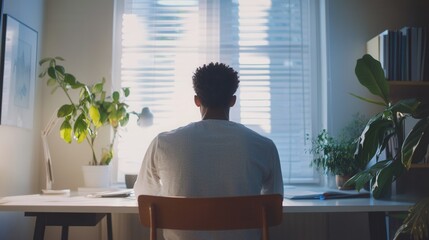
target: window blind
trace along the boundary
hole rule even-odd
[[[199,111],[193,102],[192,75],[197,66],[216,61],[226,63],[238,71],[240,76],[240,85],[237,95],[237,104],[231,110],[230,116],[232,121],[240,122],[252,129],[272,139],[276,144],[280,156],[284,183],[300,183],[313,182],[317,180],[313,170],[309,165],[311,157],[306,150],[310,148],[307,138],[312,136],[313,125],[320,120],[314,103],[317,96],[314,77],[316,69],[312,61],[316,56],[314,49],[315,26],[313,25],[311,0],[135,0],[123,0],[123,10],[119,15],[121,20],[119,66],[121,87],[131,87],[131,94],[128,101],[131,110],[138,111],[143,107],[149,107],[154,115],[154,123],[151,127],[139,128],[133,121],[121,132],[117,147],[118,167],[118,178],[123,179],[123,173],[137,172],[147,147],[157,133],[175,128],[200,119]]]

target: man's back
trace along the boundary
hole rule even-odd
[[[276,149],[271,140],[261,136],[239,124],[233,122],[221,120],[204,120],[173,131],[162,134],[157,138],[159,154],[157,165],[158,173],[163,182],[163,187],[161,195],[190,196],[221,196],[252,195],[282,190],[283,186],[271,186],[274,182],[266,182],[277,177],[276,174],[280,174],[278,158]]]
[[[160,134],[152,143],[145,157],[142,169],[135,186],[136,194],[145,194],[169,196],[190,196],[194,197],[253,195],[268,193],[283,193],[282,179],[278,155],[275,145],[270,139],[263,137],[240,124],[223,120],[203,120],[172,131]],[[167,231],[166,235],[174,239],[188,239],[201,233],[193,233],[189,235],[183,232],[173,231]],[[251,236],[239,237],[233,233],[231,239],[247,239]],[[194,239],[204,239],[202,235]],[[222,239],[228,239],[223,234]],[[245,234],[250,232],[241,232]]]

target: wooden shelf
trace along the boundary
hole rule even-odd
[[[404,171],[399,177],[396,182],[396,194],[404,194],[420,196],[429,196],[429,189],[427,185],[429,178],[429,169],[425,163],[421,164],[413,164],[411,168],[407,171]]]
[[[418,168],[427,168],[425,169],[429,168],[429,163],[414,163],[413,165],[412,163],[410,168],[415,168],[413,169]]]
[[[423,102],[429,103],[429,81],[389,81],[390,91],[390,98],[391,98],[393,102],[397,102],[399,100],[409,98],[415,98]]]

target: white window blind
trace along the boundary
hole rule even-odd
[[[131,110],[138,111],[143,107],[149,107],[154,115],[154,123],[151,127],[141,128],[136,125],[133,117],[127,128],[122,131],[117,145],[118,167],[118,179],[123,179],[123,173],[136,173],[140,167],[141,161],[149,143],[158,132],[172,129],[200,119],[199,111],[193,102],[192,75],[196,67],[206,63],[219,61],[228,64],[239,72],[240,78],[237,104],[231,111],[231,120],[239,122],[272,139],[276,144],[280,155],[284,183],[302,183],[313,182],[317,180],[313,170],[309,166],[311,157],[306,150],[310,147],[307,138],[308,133],[311,138],[313,126],[319,119],[315,103],[318,95],[314,77],[317,75],[314,61],[317,57],[315,47],[316,30],[314,24],[313,0],[141,0],[122,0],[123,6],[118,8],[119,37],[117,54],[120,85],[131,89],[131,94],[128,100]]]

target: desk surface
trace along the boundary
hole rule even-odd
[[[11,196],[0,198],[0,211],[44,212],[58,212],[101,213],[138,213],[137,201],[134,197],[120,198],[95,198],[79,195],[73,193],[69,196],[28,195],[16,196]],[[398,212],[407,211],[414,203],[410,201],[388,200],[377,200],[370,198],[358,198],[354,199],[304,200],[294,200],[284,199],[283,204],[283,213],[328,212]]]

